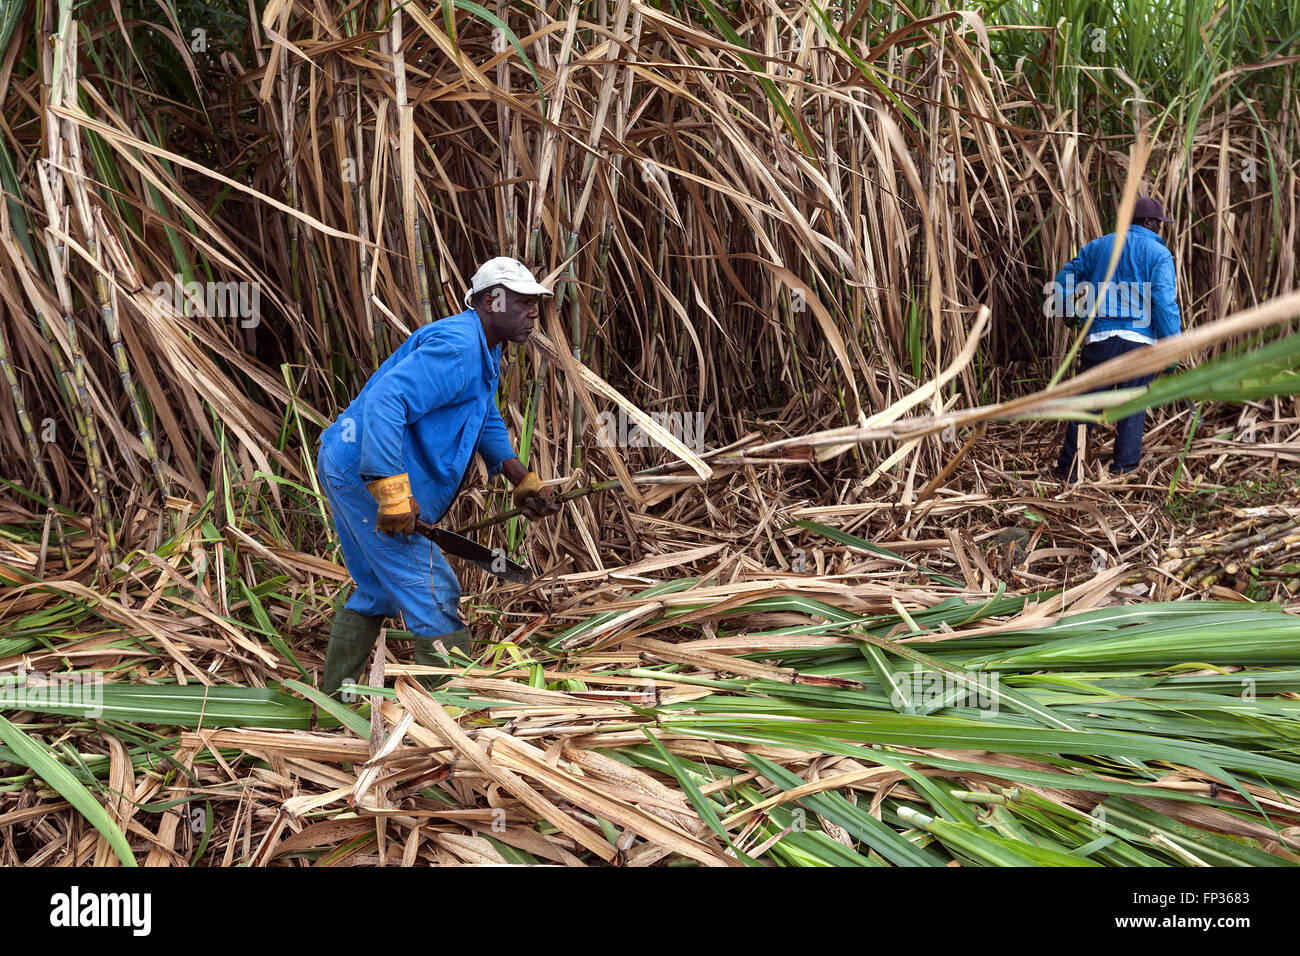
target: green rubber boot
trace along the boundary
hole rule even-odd
[[[345,681],[364,683],[366,665],[381,628],[383,617],[367,617],[345,608],[339,611],[335,618],[327,648],[321,685],[321,690],[330,696],[339,697],[339,688]]]
[[[471,652],[471,637],[467,627],[449,633],[433,637],[413,637],[414,651],[414,660],[416,664],[428,666],[448,666],[448,658],[438,653],[433,643],[440,640],[450,655],[457,646],[467,655]],[[429,675],[416,678],[425,689],[432,690],[444,684],[450,679],[450,675]]]

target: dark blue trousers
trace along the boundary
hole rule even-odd
[[[1146,414],[1144,410],[1118,421],[1111,471],[1116,472],[1129,471],[1137,467],[1141,454],[1141,446]],[[1098,342],[1085,344],[1080,353],[1081,371],[1085,371],[1108,360],[1137,349],[1146,348],[1145,344],[1116,337],[1112,337]],[[1068,422],[1065,439],[1057,467],[1063,471],[1073,468],[1078,450],[1077,422]],[[1118,384],[1104,387],[1096,391],[1147,386],[1152,380],[1155,374],[1147,374]],[[1093,434],[1093,423],[1088,423],[1090,442]]]

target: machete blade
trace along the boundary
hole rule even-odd
[[[466,537],[438,527],[421,519],[417,521],[415,530],[437,544],[442,550],[507,581],[518,583],[528,583],[535,577],[530,568],[507,559],[502,551],[490,549]]]

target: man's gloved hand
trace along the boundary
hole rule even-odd
[[[412,494],[408,474],[403,474],[373,480],[366,485],[367,490],[378,502],[377,525],[379,530],[391,536],[398,533],[408,535],[414,533],[416,520],[420,512],[419,506]]]
[[[526,517],[535,520],[554,514],[560,510],[560,502],[555,499],[555,490],[545,485],[536,473],[530,471],[515,487],[512,500],[515,507],[521,510]]]

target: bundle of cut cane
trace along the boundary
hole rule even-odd
[[[1198,589],[1206,589],[1223,580],[1234,582],[1234,586],[1243,586],[1252,568],[1259,576],[1279,580],[1288,591],[1293,592],[1300,587],[1296,563],[1280,560],[1300,548],[1300,509],[1290,507],[1266,506],[1228,510],[1240,519],[1226,528],[1194,539],[1195,544],[1167,547],[1162,557],[1162,567],[1175,577]]]

